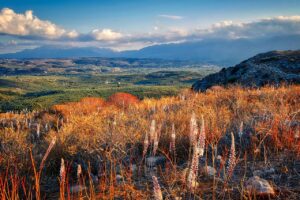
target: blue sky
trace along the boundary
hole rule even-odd
[[[294,0],[209,0],[205,1],[197,0],[183,0],[179,1],[163,0],[133,0],[129,1],[121,0],[90,0],[88,1],[70,0],[2,0],[0,2],[0,23],[2,17],[13,16],[13,25],[5,26],[0,24],[0,41],[5,48],[18,50],[28,46],[37,46],[46,44],[50,41],[58,42],[57,41],[75,45],[107,47],[123,50],[129,48],[140,48],[144,46],[160,43],[185,41],[191,38],[195,38],[195,30],[201,30],[202,38],[204,30],[210,30],[214,25],[225,22],[224,26],[233,26],[233,24],[246,23],[253,23],[264,19],[271,18],[275,19],[280,16],[289,17],[300,16],[300,0]],[[25,12],[29,10],[32,14],[27,15],[40,20],[34,28],[30,21],[32,18],[25,20]],[[287,21],[291,21],[298,23],[297,18],[292,18]],[[3,9],[9,9],[13,12],[3,12]],[[44,30],[40,30],[39,26],[43,26]],[[18,15],[23,15],[24,19],[17,16]],[[55,29],[53,34],[50,29]],[[19,26],[24,27],[19,30]]]
[[[185,19],[175,23],[181,26],[191,27],[196,25],[199,26],[208,26],[213,23],[224,20],[238,20],[243,21],[266,17],[282,15],[300,15],[300,0],[253,0],[249,1],[241,0],[205,0],[183,0],[179,1],[169,0],[109,0],[105,1],[101,0],[90,0],[88,1],[76,0],[2,0],[0,3],[1,8],[7,7],[12,9],[18,13],[22,13],[28,10],[33,10],[36,16],[42,19],[49,20],[66,28],[73,29],[77,29],[78,31],[87,32],[92,29],[102,27],[110,28],[125,31],[137,31],[150,29],[157,24],[161,23],[168,24],[174,24],[174,21],[159,19],[157,15],[174,15],[183,16]]]

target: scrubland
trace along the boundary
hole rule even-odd
[[[215,87],[204,93],[195,93],[189,90],[183,90],[178,96],[139,100],[133,95],[121,93],[113,95],[106,100],[94,97],[84,98],[80,101],[56,105],[47,110],[0,113],[0,199],[170,199],[300,199],[300,86],[283,86],[276,88],[271,86],[258,89],[246,89],[236,86],[227,88]],[[262,190],[250,181],[254,177],[259,177],[268,183],[269,190]]]

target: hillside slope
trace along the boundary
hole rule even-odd
[[[268,84],[272,84],[277,85],[283,82],[288,83],[300,83],[300,51],[273,51],[265,53],[259,54],[249,59],[242,62],[234,67],[224,68],[219,72],[214,74],[209,75],[201,80],[197,81],[192,87],[195,91],[204,91],[209,88],[215,85],[220,85],[224,86],[232,84],[239,84],[243,86],[250,87],[259,87]]]

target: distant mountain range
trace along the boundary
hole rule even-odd
[[[33,49],[24,50],[20,52],[7,54],[0,54],[0,58],[65,58],[88,57],[113,57],[136,58],[153,58],[175,60],[187,60],[200,61],[204,63],[208,63],[229,66],[236,64],[247,58],[262,52],[277,50],[295,50],[300,49],[300,35],[291,35],[285,36],[267,38],[255,39],[206,39],[201,41],[178,43],[156,45],[143,48],[139,50],[117,52],[110,49],[91,47],[71,47],[51,46],[44,46]]]
[[[0,54],[0,58],[13,58],[17,59],[28,58],[68,58],[89,57],[110,57],[116,53],[116,52],[110,49],[91,47],[72,47],[52,46],[44,46],[33,49],[27,49],[19,52],[6,54]]]

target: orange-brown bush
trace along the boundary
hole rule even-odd
[[[164,186],[166,192],[170,197],[181,196],[180,190],[186,190],[185,186],[176,186],[179,176],[175,174],[181,172],[188,162],[189,157],[189,135],[190,119],[193,111],[197,117],[197,122],[201,122],[201,115],[205,121],[206,143],[205,152],[206,164],[210,164],[216,150],[217,154],[226,159],[230,145],[230,132],[235,133],[240,170],[236,173],[239,178],[237,187],[241,187],[240,183],[244,168],[250,170],[242,163],[253,162],[253,166],[261,161],[266,165],[270,165],[284,155],[286,159],[290,156],[295,160],[299,160],[300,150],[300,86],[283,86],[278,88],[266,87],[259,89],[245,89],[238,87],[212,89],[204,93],[194,93],[188,90],[183,91],[179,96],[156,99],[147,99],[140,101],[132,95],[120,93],[110,97],[106,105],[102,99],[96,98],[86,98],[78,102],[68,103],[54,106],[53,109],[69,119],[58,129],[42,130],[42,136],[38,138],[33,137],[36,133],[30,128],[21,128],[18,133],[15,127],[6,123],[1,128],[0,135],[1,149],[0,170],[4,173],[9,161],[27,163],[16,165],[20,174],[28,167],[29,151],[31,147],[35,161],[39,163],[53,137],[57,137],[57,141],[49,157],[50,163],[45,165],[45,181],[42,176],[41,183],[48,184],[51,176],[59,174],[60,159],[64,158],[69,164],[70,179],[69,184],[75,184],[76,180],[72,174],[76,173],[76,163],[82,164],[85,174],[100,174],[99,165],[105,168],[104,172],[109,172],[109,176],[99,176],[98,182],[102,184],[94,189],[104,197],[116,197],[121,194],[127,197],[132,195],[138,198],[145,198],[150,196],[147,178],[136,181],[128,167],[122,168],[120,163],[127,161],[133,164],[140,165],[142,161],[142,146],[145,136],[149,129],[152,120],[156,121],[156,128],[161,127],[159,134],[158,154],[167,157],[171,166],[178,165],[178,172],[174,171],[158,173]],[[168,152],[171,135],[172,124],[174,124],[176,132],[176,161]],[[7,114],[0,115],[3,120],[24,119],[24,114]],[[197,194],[201,195],[205,194],[209,196],[212,190],[201,185]],[[124,185],[119,186],[116,182],[116,175],[120,175],[126,180]],[[240,139],[238,133],[241,122],[245,125],[243,131],[245,138]],[[44,124],[49,118],[35,119]],[[243,195],[241,191],[236,191],[237,194]],[[54,185],[58,185],[55,176]],[[281,165],[288,165],[287,161]],[[58,117],[53,114],[53,118]],[[168,167],[163,170],[167,171]]]
[[[127,107],[132,104],[139,102],[139,99],[135,96],[131,94],[127,93],[119,92],[120,93],[116,93],[110,96],[107,101],[110,105],[111,104],[121,107]]]
[[[69,116],[74,114],[77,115],[86,115],[91,113],[96,112],[103,106],[105,102],[102,98],[90,97],[84,97],[86,98],[82,98],[79,102],[68,102],[70,103],[56,105],[52,107],[53,110],[60,113],[64,116]]]

